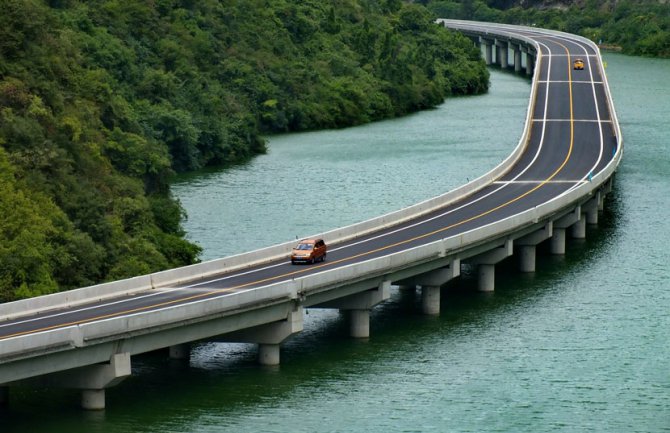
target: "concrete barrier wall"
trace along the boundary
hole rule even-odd
[[[76,289],[33,298],[26,299],[13,302],[0,304],[0,321],[22,316],[26,316],[34,314],[40,311],[46,311],[52,309],[62,308],[66,306],[88,303],[143,291],[148,290],[152,288],[150,275],[145,275],[138,277],[101,284],[84,288]]]

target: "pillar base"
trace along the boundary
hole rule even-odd
[[[259,344],[259,354],[258,358],[259,364],[271,366],[272,365],[280,365],[280,344]]]
[[[422,286],[421,290],[422,300],[422,312],[427,315],[439,315],[440,311],[440,286]]]
[[[586,214],[586,223],[590,225],[597,225],[598,223],[598,208],[597,206],[593,208],[595,209],[589,210]]]
[[[558,228],[554,227],[553,232],[551,239],[551,254],[558,255],[565,255],[565,245],[566,233],[564,228]]]
[[[83,409],[88,410],[101,410],[105,409],[105,389],[86,389],[82,391],[82,396],[81,405]]]
[[[586,219],[582,216],[571,228],[571,234],[572,238],[579,239],[585,239],[586,237]]]
[[[478,290],[484,292],[490,292],[494,291],[495,287],[495,265],[489,264],[479,264],[478,267]]]
[[[535,272],[536,268],[536,246],[532,245],[525,245],[520,247],[520,261],[519,266],[521,272],[530,273]]]
[[[369,324],[370,310],[350,310],[350,333],[351,337],[356,338],[369,338],[370,333]]]

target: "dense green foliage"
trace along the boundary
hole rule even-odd
[[[670,3],[654,0],[590,0],[575,2],[548,2],[544,0],[526,0],[522,2],[518,0],[437,0],[425,2],[434,13],[444,18],[468,19],[534,26],[559,30],[582,35],[610,47],[620,47],[626,54],[663,57],[670,57]]]
[[[478,52],[467,39],[433,24],[434,16],[421,6],[396,0],[247,0],[164,0],[142,1],[108,0],[0,0],[0,297],[1,301],[37,295],[197,262],[199,248],[185,240],[181,224],[184,210],[170,197],[169,180],[174,171],[194,170],[204,166],[236,163],[264,150],[263,133],[345,126],[403,114],[440,103],[446,95],[486,91],[489,77]]]

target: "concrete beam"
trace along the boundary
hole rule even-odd
[[[556,229],[558,228],[563,229],[567,228],[573,225],[578,222],[581,218],[581,206],[577,206],[569,212],[565,214],[553,221],[553,228]]]
[[[353,310],[370,309],[382,302],[390,298],[390,291],[391,281],[383,281],[379,286],[373,289],[351,295],[314,306],[314,308],[333,308],[343,310]]]
[[[241,342],[263,344],[279,344],[293,334],[303,330],[303,313],[304,311],[302,306],[296,306],[294,310],[288,312],[286,319],[271,323],[256,326],[225,334],[217,337],[214,341],[227,342]]]

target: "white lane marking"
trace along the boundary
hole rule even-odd
[[[522,181],[494,181],[493,184],[539,184],[543,183],[548,184],[566,184],[583,183],[587,182],[584,180],[554,180],[550,181],[536,180],[524,180]]]
[[[576,84],[589,84],[587,85],[596,84],[601,85],[604,83],[601,81],[596,81],[592,82],[588,81],[574,81],[571,83]],[[551,83],[561,83],[565,84],[569,83],[569,81],[563,80],[552,80]],[[544,80],[546,81],[538,81],[539,84],[545,84],[549,81]]]
[[[607,120],[587,119],[572,119],[574,120],[566,119],[532,119],[533,122],[545,122],[543,121],[550,122],[577,122],[598,123],[611,123],[611,120]]]

